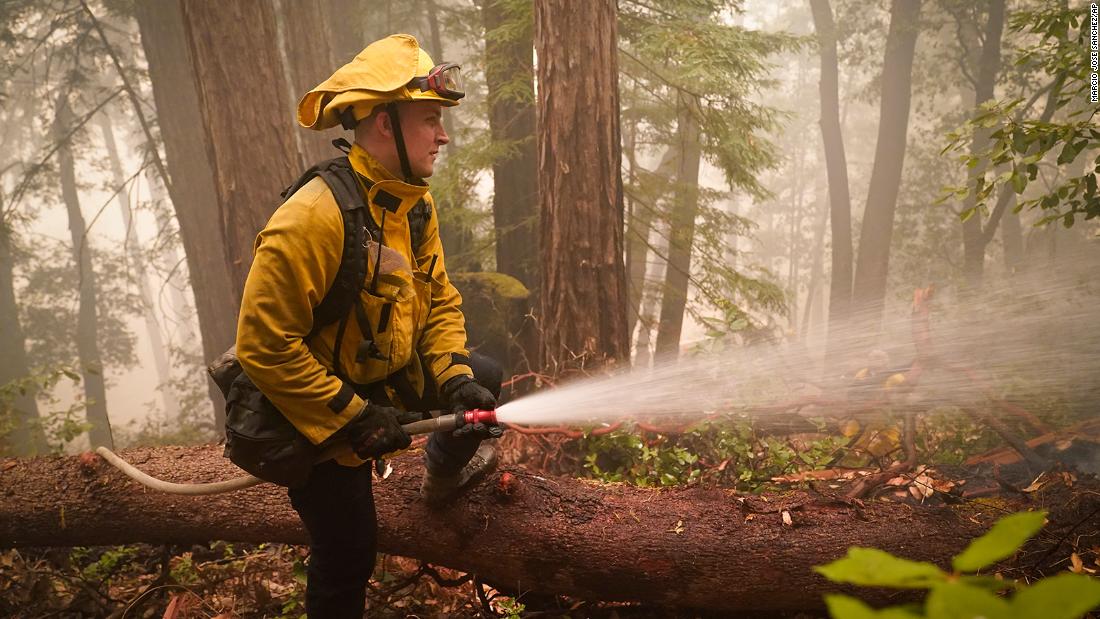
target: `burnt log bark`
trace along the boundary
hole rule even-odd
[[[1001,513],[978,504],[939,508],[887,503],[847,503],[801,492],[742,497],[729,490],[698,488],[647,489],[535,476],[515,467],[496,473],[455,503],[433,512],[417,496],[422,466],[416,452],[393,459],[394,474],[374,487],[379,514],[380,550],[474,573],[501,587],[566,594],[587,599],[630,600],[715,610],[777,610],[821,607],[821,594],[834,588],[810,568],[842,556],[851,545],[874,546],[911,559],[945,563]],[[0,460],[0,546],[122,544],[135,542],[185,544],[219,541],[306,543],[307,537],[282,488],[267,484],[209,498],[166,495],[143,489],[92,454],[70,457]],[[153,475],[175,481],[217,481],[239,474],[214,446],[142,448],[121,455]],[[790,513],[794,525],[784,526],[782,512]]]

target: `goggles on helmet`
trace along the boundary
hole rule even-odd
[[[456,101],[464,97],[464,93],[460,88],[459,76],[460,66],[454,63],[442,63],[432,68],[428,75],[415,77],[409,82],[408,86],[417,88],[423,92],[431,91],[444,98]]]

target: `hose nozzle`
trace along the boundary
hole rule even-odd
[[[497,425],[496,410],[487,410],[475,409],[473,410],[469,410],[462,414],[464,423],[462,425],[478,423],[484,423],[493,425]]]
[[[425,434],[438,431],[451,431],[466,425],[476,423],[497,424],[496,412],[492,410],[486,410],[474,409],[463,413],[445,414],[432,418],[403,425],[402,427],[409,435]]]

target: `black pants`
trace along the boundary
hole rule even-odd
[[[372,488],[372,466],[346,467],[330,461],[315,466],[306,485],[288,490],[292,506],[298,513],[311,539],[309,563],[307,567],[306,614],[316,619],[362,618],[365,607],[365,588],[375,565],[377,527]],[[468,462],[480,444],[478,439],[456,439],[449,433],[434,433],[429,439],[425,456],[426,466],[435,474],[449,474],[457,472]],[[470,359],[476,380],[499,398],[503,371],[492,359],[472,352]],[[429,401],[434,398],[433,407],[442,406],[438,394],[430,394]]]

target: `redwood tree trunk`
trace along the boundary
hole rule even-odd
[[[821,117],[820,122],[828,178],[830,235],[831,239],[831,267],[829,301],[827,359],[836,360],[842,347],[838,340],[845,335],[852,299],[853,265],[853,250],[850,197],[844,144],[840,118],[837,33],[829,0],[811,0],[810,3],[820,48],[821,63],[820,92]]]
[[[919,31],[920,0],[893,0],[882,73],[880,116],[875,156],[861,230],[859,251],[853,285],[853,303],[866,332],[876,332],[881,316],[885,294],[894,217],[905,154],[911,97],[911,75],[916,41]]]
[[[182,6],[184,27],[197,82],[201,123],[189,130],[201,129],[205,137],[215,182],[217,216],[213,220],[221,227],[232,284],[233,304],[220,310],[235,317],[250,264],[254,240],[280,202],[279,193],[300,174],[293,134],[296,126],[293,119],[282,113],[280,102],[287,100],[287,89],[278,52],[273,6],[269,3],[211,2],[183,2]]]
[[[735,495],[729,490],[700,488],[642,489],[621,484],[603,485],[564,478],[549,479],[514,468],[496,474],[451,505],[437,510],[427,509],[417,493],[422,472],[421,455],[413,453],[393,459],[394,474],[375,485],[381,552],[413,557],[479,575],[485,580],[515,589],[567,594],[587,599],[636,600],[721,611],[808,609],[822,606],[821,593],[836,590],[810,568],[843,556],[850,545],[873,546],[908,558],[945,563],[1002,512],[971,503],[937,508],[878,502],[847,504],[800,492],[761,497]],[[76,457],[0,460],[0,546],[148,543],[193,544],[211,540],[304,543],[308,540],[282,488],[265,484],[234,493],[205,497],[167,495],[142,489],[91,453]],[[156,477],[189,482],[216,481],[240,474],[221,455],[220,446],[142,448],[121,455]],[[782,511],[788,511],[793,525],[783,525]]]
[[[530,24],[526,24],[515,34],[517,16],[509,14],[505,3],[500,0],[486,0],[480,4],[485,33],[486,84],[488,91],[489,123],[493,141],[509,147],[508,154],[495,160],[493,164],[493,206],[497,271],[512,275],[530,289],[538,282],[536,218],[538,204],[537,189],[537,163],[535,145],[535,112],[533,78],[533,34]],[[509,26],[508,36],[502,35],[498,29]]]
[[[58,96],[54,126],[54,138],[62,143],[57,152],[62,199],[66,207],[71,238],[73,263],[79,274],[78,309],[76,332],[76,344],[85,400],[86,418],[90,426],[88,435],[92,446],[105,446],[113,448],[113,438],[107,410],[103,363],[99,352],[96,279],[91,260],[91,250],[77,192],[73,154],[67,137],[73,118],[67,91]]]
[[[161,2],[139,2],[134,5],[150,76],[171,182],[166,184],[179,227],[201,335],[204,361],[211,362],[234,343],[236,327],[236,302],[229,266],[214,180],[205,134],[198,129],[204,125],[199,108],[198,87],[183,26],[180,0],[165,0]],[[224,400],[211,381],[208,386],[216,429],[222,429]]]
[[[539,0],[535,6],[535,37],[538,59],[538,150],[542,269],[540,303],[541,356],[544,367],[568,369],[583,365],[599,365],[611,360],[629,361],[626,279],[623,258],[623,205],[617,74],[616,4],[611,0],[576,2],[568,0]]]
[[[691,106],[695,103],[686,96],[680,95],[677,135],[678,166],[676,177],[677,195],[673,198],[670,222],[668,260],[661,300],[660,320],[656,340],[654,357],[659,360],[673,360],[678,356],[684,315],[688,295],[691,266],[691,256],[695,233],[695,220],[698,213],[698,181],[701,153],[700,129]]]

